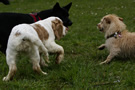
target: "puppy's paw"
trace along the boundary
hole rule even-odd
[[[100,65],[102,65],[106,63],[107,62],[101,62]]]
[[[105,45],[103,44],[98,47],[99,50],[103,50],[105,47]]]
[[[106,60],[102,62],[101,61],[100,65],[105,64],[107,64],[111,61]]]
[[[104,46],[102,47],[98,47],[99,50],[102,50],[106,47]]]

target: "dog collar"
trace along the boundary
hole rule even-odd
[[[117,38],[117,36],[121,37],[121,32],[116,32],[112,34],[106,37],[108,38],[105,39],[108,39],[112,37]]]
[[[34,20],[34,22],[41,20],[41,18],[36,14],[38,13],[33,13],[29,15],[32,16]]]

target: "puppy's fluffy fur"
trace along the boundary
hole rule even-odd
[[[49,17],[49,18],[37,22],[32,24],[22,24],[18,25],[13,28],[11,33],[9,37],[6,53],[6,57],[7,63],[9,67],[9,72],[7,76],[3,78],[3,81],[7,81],[13,78],[14,75],[17,70],[16,63],[16,58],[19,52],[25,52],[29,55],[33,65],[33,69],[39,73],[48,74],[41,70],[40,65],[44,66],[45,65],[45,61],[43,59],[42,55],[43,53],[46,57],[46,61],[49,62],[48,56],[48,52],[53,53],[57,53],[56,62],[57,63],[59,64],[62,60],[64,56],[64,51],[63,47],[55,43],[55,39],[59,39],[65,35],[66,35],[67,31],[67,29],[63,24],[62,20],[60,18],[56,17]]]
[[[106,41],[104,45],[103,43],[100,47],[99,45],[99,49],[102,49],[106,47],[109,51],[110,52],[106,60],[100,63],[101,64],[108,63],[116,56],[124,57],[128,57],[135,56],[135,33],[128,32],[127,28],[126,30],[126,25],[124,24],[123,19],[113,14],[111,14],[104,16],[101,20],[101,22],[97,25],[99,29],[99,30],[105,33],[105,37]]]

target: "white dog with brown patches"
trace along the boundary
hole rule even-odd
[[[127,28],[126,30],[126,25],[124,24],[123,19],[113,14],[110,14],[105,16],[100,20],[102,21],[98,24],[98,28],[101,29],[99,30],[105,33],[106,42],[100,46],[99,45],[99,49],[104,49],[106,47],[109,51],[110,52],[106,60],[100,63],[100,64],[109,63],[113,58],[117,56],[126,57],[135,57],[135,33],[128,32]]]
[[[33,66],[33,70],[37,71],[39,73],[47,74],[47,73],[42,71],[40,67],[40,65],[44,66],[45,64],[45,62],[41,54],[44,54],[46,61],[49,62],[48,53],[49,52],[53,53],[57,53],[56,62],[58,64],[61,62],[64,56],[64,51],[63,47],[55,43],[55,39],[59,39],[58,40],[62,37],[66,35],[67,31],[67,29],[64,25],[63,27],[63,22],[57,17],[49,17],[49,18],[42,20],[32,24],[22,24],[18,25],[13,28],[11,33],[9,37],[8,44],[6,52],[6,60],[9,67],[9,71],[7,76],[3,78],[3,81],[7,81],[12,79],[14,75],[17,70],[16,63],[16,58],[18,54],[18,52],[27,52],[27,53],[32,61]]]

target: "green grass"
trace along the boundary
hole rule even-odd
[[[3,82],[2,79],[8,72],[8,67],[6,61],[5,55],[0,54],[0,90],[19,90],[23,89],[31,90],[29,89],[46,90],[61,90],[59,89],[66,90],[91,90],[95,89],[102,90],[135,90],[135,59],[125,59],[117,58],[113,59],[111,63],[103,65],[99,65],[100,62],[105,60],[108,54],[107,50],[100,51],[96,48],[101,44],[104,43],[104,35],[98,31],[96,25],[104,15],[112,13],[124,18],[124,22],[125,22],[129,31],[135,31],[135,0],[78,0],[51,0],[53,1],[45,0],[11,0],[11,5],[7,6],[0,4],[0,12],[15,12],[24,13],[37,12],[43,10],[52,8],[55,3],[59,2],[62,7],[72,1],[73,4],[70,10],[70,17],[73,22],[73,24],[70,28],[69,32],[64,38],[56,42],[63,46],[65,51],[65,57],[60,65],[56,65],[54,60],[55,56],[50,55],[51,62],[48,67],[41,68],[49,74],[46,76],[37,74],[32,71],[32,66],[29,62],[29,58],[22,55],[17,63],[18,70],[13,80],[8,82]]]

